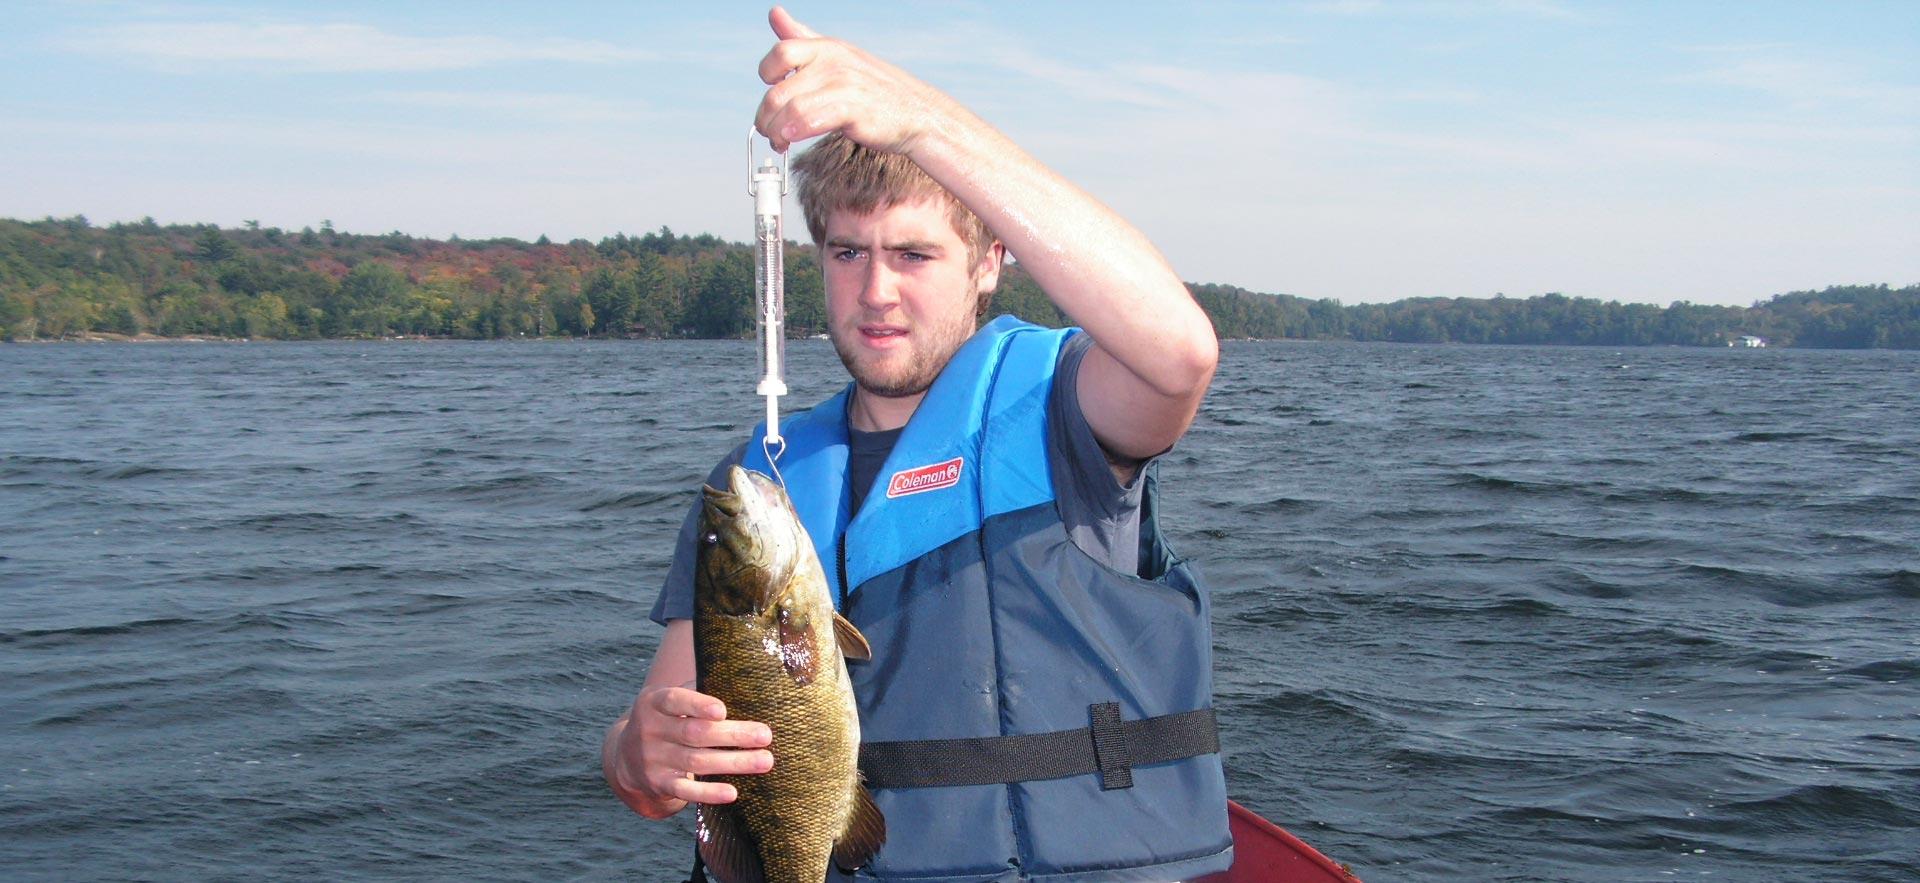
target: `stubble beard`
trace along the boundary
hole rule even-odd
[[[894,371],[876,370],[876,366],[860,360],[858,356],[871,354],[861,352],[858,340],[861,332],[853,327],[846,335],[836,334],[831,336],[837,354],[859,388],[866,393],[888,398],[902,398],[921,394],[927,391],[959,348],[971,334],[972,328],[960,329],[955,334],[941,334],[925,341],[928,347],[919,346],[920,341],[911,341],[905,364]]]

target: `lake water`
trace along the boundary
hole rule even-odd
[[[1176,548],[1200,559],[1215,592],[1217,690],[1231,794],[1371,880],[1920,880],[1920,353],[1231,343],[1196,428],[1161,467]],[[31,879],[394,878],[683,880],[690,824],[639,820],[610,797],[598,775],[599,736],[640,685],[659,630],[645,619],[696,482],[759,414],[751,345],[727,342],[325,343],[0,346],[0,877]],[[826,343],[792,344],[794,403],[820,399],[845,379]]]

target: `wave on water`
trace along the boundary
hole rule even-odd
[[[1248,515],[1272,515],[1307,512],[1326,505],[1325,501],[1280,496],[1261,501],[1236,505],[1233,508]]]
[[[0,643],[43,648],[70,643],[98,646],[106,639],[149,639],[162,637],[188,647],[197,639],[210,639],[219,636],[263,631],[307,633],[339,624],[340,620],[330,615],[289,610],[245,610],[204,617],[161,617],[112,623],[38,628],[0,630]]]
[[[1836,675],[1861,678],[1888,683],[1900,683],[1909,681],[1920,680],[1920,658],[1905,658],[1880,661],[1839,670]]]
[[[1600,495],[1605,502],[1633,505],[1662,505],[1666,504],[1713,505],[1737,504],[1742,495],[1677,486],[1662,487],[1628,488],[1608,490]]]
[[[156,477],[191,479],[201,474],[200,470],[195,469],[144,464],[122,464],[116,465],[102,464],[85,472],[88,477],[111,481]]]
[[[298,712],[308,708],[300,695],[294,692],[247,682],[248,671],[228,671],[198,679],[178,677],[169,679],[164,691],[144,691],[119,699],[105,699],[87,702],[65,701],[58,710],[41,712],[29,724],[36,729],[57,729],[115,724],[164,724],[234,714],[269,716]]]
[[[16,468],[22,466],[69,466],[90,465],[95,461],[68,457],[31,455],[0,455],[0,468]]]
[[[1910,599],[1920,599],[1920,571],[1901,568],[1893,570],[1868,573],[1869,578],[1878,582],[1886,588],[1892,596]]]
[[[1586,598],[1604,600],[1621,600],[1633,598],[1637,592],[1632,586],[1617,581],[1599,578],[1584,572],[1568,569],[1560,569],[1549,577],[1544,585],[1555,591]]]
[[[1716,821],[1701,825],[1707,829],[1751,838],[1795,833],[1808,830],[1904,829],[1904,822],[1920,807],[1910,794],[1906,800],[1897,799],[1882,789],[1833,784],[1812,784],[1793,787],[1760,797],[1731,800],[1717,806]]]
[[[1531,495],[1557,495],[1582,492],[1587,488],[1584,483],[1568,482],[1540,479],[1527,479],[1507,478],[1467,471],[1455,473],[1447,477],[1448,487],[1503,493],[1511,493]]]
[[[659,504],[687,499],[689,495],[683,489],[670,491],[635,491],[606,496],[587,502],[578,509],[582,512],[593,512],[648,508]]]
[[[1448,426],[1428,430],[1423,433],[1434,439],[1458,443],[1486,444],[1498,442],[1520,442],[1535,441],[1542,438],[1539,434],[1515,427],[1487,426]]]
[[[1860,585],[1847,581],[1812,575],[1783,572],[1767,569],[1673,560],[1660,569],[1672,578],[1676,584],[1724,592],[1728,599],[1751,599],[1789,608],[1807,608],[1861,601],[1866,596]]]
[[[522,472],[451,485],[438,493],[448,497],[472,500],[488,500],[505,501],[532,496],[539,496],[572,489],[571,483],[563,477],[545,473]]]
[[[1230,344],[1196,429],[1160,465],[1163,523],[1212,580],[1217,699],[1230,792],[1372,880],[1911,880],[1920,801],[1913,624],[1920,621],[1920,499],[1910,398],[1911,357],[1776,351],[1765,371],[1716,351]],[[600,342],[527,346],[320,343],[249,347],[0,348],[0,372],[67,359],[43,381],[67,398],[8,399],[33,415],[0,423],[1,510],[0,573],[0,788],[0,865],[59,879],[339,879],[681,879],[692,825],[634,821],[597,780],[597,740],[643,682],[661,631],[647,620],[688,495],[765,406],[752,392],[756,353],[737,342]],[[830,345],[793,345],[788,383],[827,396],[846,383]],[[749,378],[734,386],[683,383],[686,376]]]
[[[1841,440],[1825,434],[1805,431],[1754,431],[1741,433],[1732,436],[1731,440],[1737,442],[1769,442],[1808,441],[1812,440],[1832,442]]]
[[[376,515],[327,512],[296,511],[292,512],[269,512],[231,517],[200,529],[213,532],[244,531],[269,534],[315,534],[328,536],[362,534],[384,534],[398,528],[416,529],[428,526],[429,522],[421,516],[406,512],[399,512]]]
[[[130,635],[170,631],[183,627],[196,627],[202,624],[202,620],[180,617],[168,617],[109,624],[49,628],[0,630],[0,644],[27,644],[42,640],[53,642],[103,636]]]
[[[1223,690],[1215,699],[1227,710],[1223,712],[1229,720],[1271,722],[1277,719],[1292,719],[1309,725],[1337,727],[1349,732],[1381,729],[1381,721],[1366,711],[1358,704],[1341,699],[1331,691],[1288,691],[1256,696]]]

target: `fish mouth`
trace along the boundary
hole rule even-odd
[[[745,512],[746,508],[745,502],[739,492],[730,490],[724,491],[707,485],[702,485],[703,503],[707,515],[717,521],[733,520]]]
[[[770,478],[758,472],[748,470],[736,465],[729,468],[729,491],[743,502],[745,506],[756,514],[791,510],[791,505],[780,485]]]
[[[783,488],[765,475],[733,465],[729,469],[726,491],[704,484],[702,488],[702,528],[706,545],[723,545],[731,547],[740,563],[777,570],[784,569],[802,542],[797,534],[798,519]]]
[[[736,465],[729,467],[727,486],[724,491],[709,485],[702,485],[703,502],[708,514],[718,521],[744,519],[751,523],[766,523],[772,513],[790,509],[784,490],[772,480],[757,472],[748,470]]]
[[[788,583],[799,546],[795,534],[796,522],[779,487],[769,479],[736,466],[730,467],[724,489],[703,485],[698,560],[697,590],[716,613],[728,616],[761,616],[776,603],[778,595]]]

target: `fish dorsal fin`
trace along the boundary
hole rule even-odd
[[[701,860],[714,877],[723,883],[765,883],[765,873],[756,842],[740,823],[740,816],[732,807],[701,804],[697,806],[697,848]]]
[[[783,606],[778,612],[778,650],[782,664],[795,685],[805,686],[816,680],[820,670],[819,647],[812,627],[804,621],[795,621],[794,611]]]
[[[833,615],[835,637],[842,655],[849,659],[868,660],[872,657],[870,645],[859,630],[836,611]]]
[[[836,841],[832,856],[834,864],[843,870],[850,872],[866,865],[880,849],[886,838],[886,826],[884,817],[863,784],[856,784],[854,807],[846,832]]]

